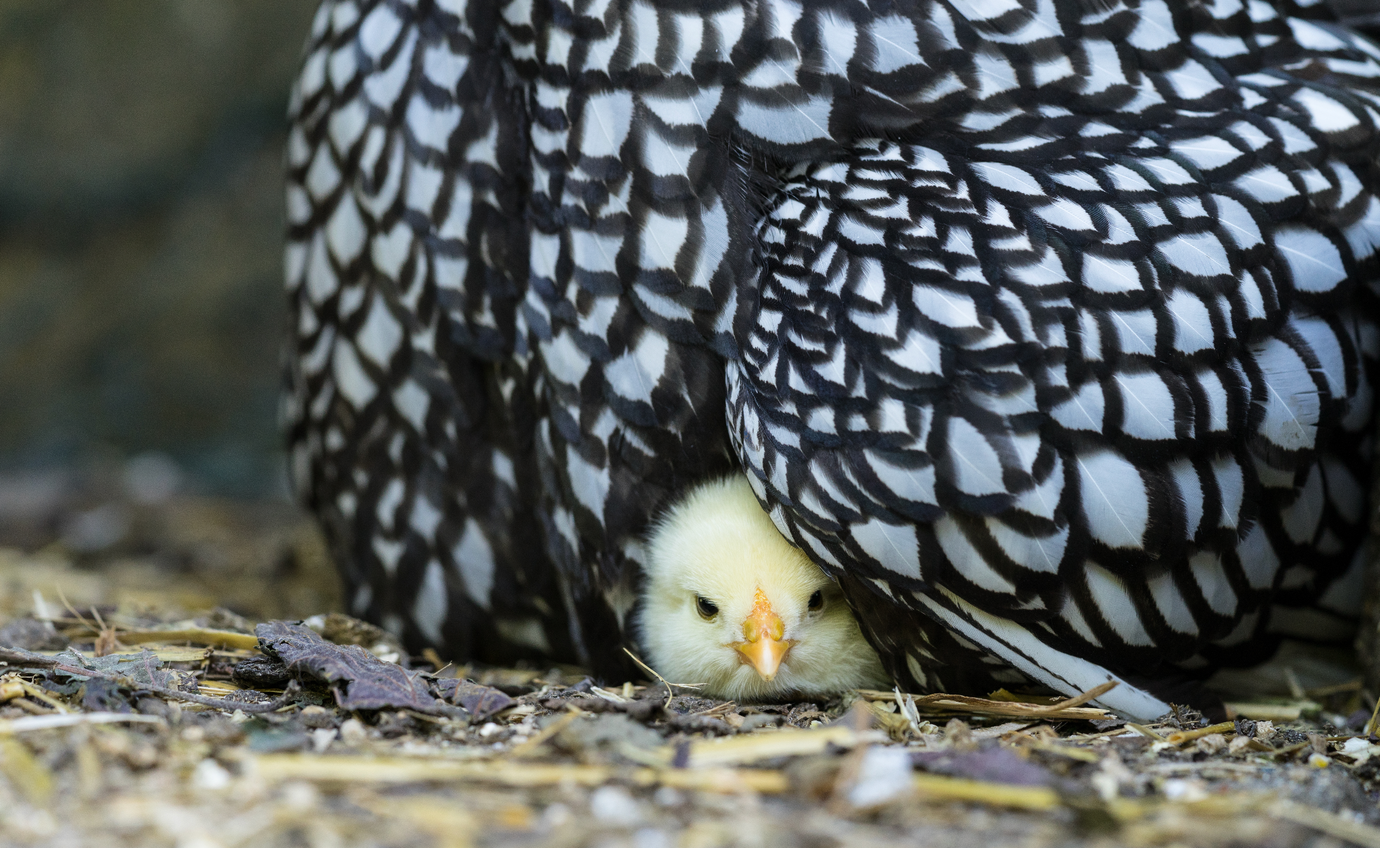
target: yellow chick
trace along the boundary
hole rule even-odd
[[[705,684],[700,693],[729,700],[752,701],[832,695],[853,688],[890,685],[875,651],[867,643],[837,584],[783,537],[760,506],[745,478],[739,475],[698,485],[660,520],[649,537],[649,560],[637,630],[651,666],[672,682]]]

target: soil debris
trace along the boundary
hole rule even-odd
[[[0,825],[7,845],[230,846],[812,845],[929,844],[952,846],[1380,846],[1380,738],[1371,735],[1376,699],[1352,681],[1324,683],[1297,655],[1276,688],[1240,689],[1230,722],[1213,722],[1182,708],[1150,724],[1130,723],[1088,704],[1099,690],[1072,699],[999,691],[980,696],[862,691],[825,703],[743,704],[713,700],[647,671],[646,680],[593,680],[577,667],[491,668],[447,665],[434,654],[411,658],[386,631],[324,609],[309,591],[300,606],[283,606],[281,593],[257,607],[242,589],[221,598],[186,587],[213,585],[152,538],[143,567],[71,559],[59,548],[0,550],[0,694]],[[274,538],[303,562],[315,562],[310,532],[275,525]],[[242,557],[243,580],[271,582],[283,559]],[[129,574],[146,586],[150,569],[160,570],[166,592],[128,592]],[[171,505],[181,515],[213,515],[213,503],[191,510]],[[235,551],[264,550],[222,534]]]

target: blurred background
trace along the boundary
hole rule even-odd
[[[287,100],[316,0],[3,0],[0,4],[0,578],[6,599],[29,604],[29,583],[52,596],[57,586],[77,603],[122,603],[140,592],[168,590],[169,573],[197,578],[177,588],[189,609],[220,602],[248,610],[266,593],[262,579],[296,573],[309,525],[289,507],[277,422],[280,343],[286,314],[281,281],[282,206],[281,165]],[[123,587],[120,595],[82,581],[97,572]],[[319,593],[302,597],[300,607],[319,611],[333,602]],[[317,574],[302,579],[332,593],[334,580]]]
[[[312,0],[78,0],[6,0],[0,7],[0,470],[8,474],[126,460],[152,451],[175,462],[191,486],[213,492],[256,497],[282,490],[275,419],[279,341],[285,308],[281,294],[281,158],[287,96],[314,7]]]

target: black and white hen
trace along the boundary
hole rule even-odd
[[[291,105],[286,272],[294,319],[287,406],[294,480],[326,527],[356,612],[456,655],[499,661],[531,653],[586,662],[604,675],[622,674],[653,518],[701,482],[742,472],[782,533],[836,580],[892,679],[905,690],[979,691],[1026,680],[1066,693],[1120,678],[1101,703],[1134,716],[1157,715],[1173,681],[1266,656],[1280,636],[1343,638],[1359,603],[1360,543],[1366,522],[1380,224],[1380,49],[1310,7],[1274,0],[341,0],[320,7]]]

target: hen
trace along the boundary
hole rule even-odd
[[[290,110],[286,275],[294,319],[286,408],[294,481],[325,526],[356,612],[453,655],[500,661],[527,654],[579,660],[608,676],[623,674],[654,518],[705,480],[743,474],[780,533],[835,580],[894,683],[906,690],[979,691],[1026,681],[1067,694],[1119,678],[1101,703],[1131,715],[1156,715],[1179,680],[1266,656],[1280,636],[1345,638],[1357,605],[1369,461],[1380,235],[1380,48],[1327,20],[1323,7],[1261,0],[571,0],[339,0],[320,7]]]

